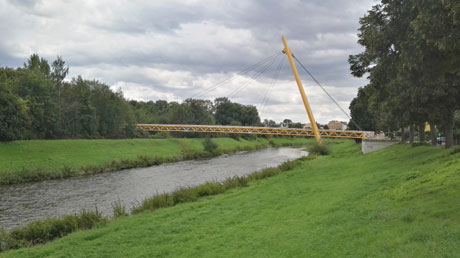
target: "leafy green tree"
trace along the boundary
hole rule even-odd
[[[39,57],[38,54],[32,54],[27,63],[28,64],[24,63],[24,68],[25,68],[29,70],[36,70],[38,71],[46,77],[48,78],[51,74],[50,65],[49,67],[48,61],[44,59]]]
[[[245,106],[237,103],[233,103],[227,98],[218,98],[214,100],[215,115],[215,119],[217,124],[225,125],[229,125],[235,121],[240,122],[243,126],[256,125],[260,125],[260,118],[256,107],[252,106]]]
[[[49,139],[57,137],[57,117],[58,111],[54,88],[51,81],[38,69],[23,69],[18,71],[19,74],[19,78],[15,86],[15,90],[19,97],[25,100],[27,107],[28,115],[30,119],[30,128],[28,128],[27,138],[42,138]]]
[[[273,120],[264,119],[264,122],[263,123],[265,127],[278,127],[277,123]]]
[[[62,101],[61,97],[62,93],[63,82],[69,71],[69,67],[65,65],[65,61],[63,60],[61,56],[57,56],[57,59],[52,63],[51,72],[50,76],[55,85],[57,100],[56,100],[58,108],[57,126],[57,130],[60,137],[64,136],[63,135],[62,128]]]
[[[351,101],[349,109],[351,114],[351,118],[355,123],[359,125],[362,130],[369,131],[376,131],[376,123],[373,115],[369,111],[369,106],[368,102],[369,100],[369,96],[366,92],[366,88],[359,88],[357,97],[356,97]],[[348,125],[350,130],[358,130],[358,129],[353,122],[349,122]]]
[[[455,12],[458,6],[457,2],[452,0],[434,1],[410,0],[406,1],[390,0],[382,0],[380,4],[375,5],[360,21],[361,25],[358,43],[365,47],[365,51],[357,55],[350,56],[349,61],[352,74],[359,77],[369,74],[371,83],[364,88],[371,88],[368,100],[368,110],[376,119],[377,128],[382,129],[393,130],[397,127],[403,128],[409,125],[412,129],[416,124],[421,128],[427,121],[438,124],[445,132],[447,140],[446,147],[450,147],[452,143],[453,127],[453,114],[459,107],[459,58],[460,50],[458,41],[454,39],[460,28],[456,20],[458,16]]]
[[[97,131],[98,125],[98,121],[96,115],[96,108],[92,105],[91,100],[91,89],[89,84],[78,75],[77,79],[73,79],[72,82],[77,92],[77,96],[79,103],[77,111],[79,117],[80,131],[77,133],[80,135],[87,138],[98,137]]]
[[[0,141],[11,141],[21,139],[24,135],[24,131],[27,126],[27,120],[26,107],[24,101],[23,101],[12,93],[10,89],[8,89],[4,80],[3,81],[0,76]]]

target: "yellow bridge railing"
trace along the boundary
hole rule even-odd
[[[283,128],[265,127],[235,126],[205,125],[191,125],[169,124],[137,124],[136,127],[146,131],[155,132],[165,132],[210,133],[237,134],[275,135],[315,137],[312,129]],[[361,131],[324,130],[319,130],[320,134],[322,138],[338,138],[361,139],[372,137],[373,132]]]

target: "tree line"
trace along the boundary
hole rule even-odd
[[[374,5],[360,21],[358,43],[365,48],[363,52],[349,57],[350,68],[353,75],[357,77],[369,76],[370,83],[364,87],[359,89],[357,97],[351,102],[350,107],[352,118],[363,130],[402,131],[403,141],[405,136],[405,128],[409,128],[409,133],[412,142],[415,129],[418,128],[421,142],[425,140],[424,130],[426,122],[430,124],[433,140],[439,130],[446,136],[446,147],[452,146],[454,141],[454,127],[460,128],[460,121],[458,111],[460,107],[460,2],[453,0],[403,0],[381,0],[378,4]],[[458,129],[456,135],[460,136]]]
[[[34,53],[21,68],[0,67],[0,141],[9,141],[25,139],[57,139],[80,138],[120,138],[143,137],[145,133],[136,129],[135,124],[140,123],[198,124],[243,125],[261,125],[257,107],[234,103],[226,98],[218,98],[213,102],[208,100],[188,99],[181,103],[162,100],[144,102],[125,99],[121,90],[115,92],[111,90],[109,86],[96,80],[87,80],[79,76],[70,80],[65,80],[70,69],[59,55],[51,64]]]

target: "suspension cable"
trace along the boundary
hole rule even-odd
[[[262,108],[260,113],[259,114],[260,118],[261,117],[265,110],[266,104],[268,104],[268,101],[275,84],[279,76],[280,72],[282,68],[285,63],[286,58],[282,58],[279,63],[276,71],[275,72],[269,89],[265,95],[263,100],[262,103]]]
[[[229,99],[234,97],[245,88],[253,83],[258,77],[272,66],[275,62],[276,61],[275,58],[274,58],[257,72],[248,79],[247,82],[242,85],[232,92],[230,94],[228,97]]]
[[[247,73],[253,70],[274,58],[280,55],[280,53],[276,53],[272,55],[261,60],[254,64],[249,66],[238,72],[213,85],[198,92],[190,97],[190,98],[194,98],[207,95],[207,94],[221,86],[225,84],[225,83],[238,75],[242,75]]]
[[[362,131],[362,129],[360,127],[348,114],[340,105],[326,90],[314,76],[309,71],[296,57],[297,56],[292,55],[293,57],[296,61],[303,69],[316,83],[339,108],[360,131]]]

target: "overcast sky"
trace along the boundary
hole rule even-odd
[[[256,105],[262,113],[262,119],[273,119],[279,122],[287,117],[294,121],[307,122],[308,119],[285,55],[279,54],[283,47],[280,35],[285,35],[292,51],[348,112],[349,102],[355,97],[358,88],[366,85],[366,80],[353,78],[350,74],[347,61],[348,55],[363,51],[357,42],[358,21],[375,2],[374,0],[276,0],[242,1],[157,0],[147,1],[97,0],[75,1],[67,0],[0,0],[0,66],[20,67],[33,52],[52,62],[60,54],[70,67],[69,79],[80,75],[86,79],[96,79],[109,85],[114,90],[121,88],[126,98],[145,101],[162,99],[179,102],[190,97],[213,99],[217,97],[231,97],[232,101],[248,105]],[[305,73],[300,73],[316,119],[322,124],[334,119],[347,122],[347,118]],[[248,73],[236,74],[246,68],[272,55],[276,55]],[[278,79],[273,84],[278,66],[281,70]],[[265,106],[263,101],[271,87]],[[225,83],[214,85],[228,78]]]

